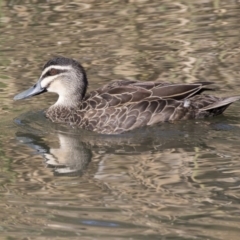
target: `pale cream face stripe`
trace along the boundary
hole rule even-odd
[[[73,68],[70,66],[62,66],[54,65],[56,66],[52,65],[54,66],[50,66],[45,69],[44,70],[41,75],[40,78],[41,79],[48,71],[52,69],[61,70],[70,70]],[[60,75],[60,74],[52,76],[45,77],[47,78],[42,79],[41,83],[40,83],[42,88],[44,88],[48,86],[56,77]]]
[[[69,70],[73,68],[70,66],[64,66],[56,65],[52,65],[44,69],[40,77],[41,79],[43,75],[47,73],[45,72],[47,72],[51,69],[64,70]]]
[[[40,83],[40,84],[42,88],[47,88],[45,87],[49,86],[49,84],[58,76],[54,75],[56,76],[49,76],[43,79]]]

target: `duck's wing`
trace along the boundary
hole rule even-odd
[[[187,84],[171,84],[162,86],[158,86],[152,89],[152,97],[160,97],[163,99],[169,99],[180,100],[187,99],[201,93],[206,90],[214,90],[206,86],[214,83],[210,82],[195,82],[197,83]]]
[[[123,89],[121,90],[122,92],[124,88],[140,89],[151,90],[155,88],[158,88],[164,86],[171,85],[173,84],[165,82],[157,81],[150,81],[144,82],[136,80],[114,80],[95,91],[99,93],[99,94],[106,93],[114,89]]]
[[[206,95],[197,95],[190,99],[179,101],[173,99],[149,98],[136,103],[132,103],[127,105],[121,106],[107,107],[104,109],[91,109],[91,111],[87,111],[83,119],[81,126],[87,129],[106,134],[116,134],[135,129],[144,126],[148,126],[164,122],[182,120],[203,118],[221,114],[230,104],[240,99],[240,96],[222,98]]]
[[[87,110],[91,108],[95,109],[96,108],[98,109],[108,107],[121,105],[125,104],[129,102],[136,102],[144,99],[152,95],[151,89],[156,85],[162,84],[163,83],[155,84],[151,82],[147,83],[148,87],[137,86],[142,82],[135,80],[115,80],[106,85],[87,94],[84,98],[83,102],[82,107]]]
[[[189,84],[175,84],[164,82],[159,82],[161,81],[156,82],[152,81],[146,82],[142,82],[134,80],[133,81],[125,80],[115,80],[104,86],[96,91],[100,94],[106,93],[115,94],[120,94],[128,92],[132,93],[133,92],[139,91],[140,93],[145,90],[149,91],[151,93],[151,97],[160,97],[165,99],[169,98],[177,100],[180,100],[191,97],[202,92],[206,90],[213,90],[206,86],[214,83],[212,82],[197,82]]]
[[[122,105],[130,103],[137,102],[153,97],[163,99],[168,99],[181,100],[189,98],[195,95],[200,93],[205,90],[210,89],[205,86],[213,83],[209,82],[199,82],[191,84],[174,84],[163,82],[146,82],[123,80],[117,80],[111,82],[103,87],[89,93],[85,98],[84,108],[102,108]]]

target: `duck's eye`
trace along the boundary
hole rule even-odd
[[[49,72],[49,75],[52,76],[53,76],[59,73],[59,71],[55,69],[51,69]]]

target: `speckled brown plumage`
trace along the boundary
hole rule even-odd
[[[220,98],[208,95],[198,95],[206,89],[206,85],[211,84],[208,82],[190,84],[173,84],[161,82],[143,82],[135,81],[119,80],[113,82],[87,94],[83,100],[79,104],[77,108],[71,109],[55,106],[50,107],[46,112],[46,116],[54,122],[67,123],[73,124],[85,129],[105,134],[117,134],[147,125],[151,125],[168,121],[184,120],[191,119],[208,117],[220,114],[234,101],[238,100],[240,97],[224,98]],[[227,104],[214,108],[214,104],[220,103],[225,99],[229,99]]]
[[[59,95],[58,101],[46,111],[46,117],[54,122],[61,123],[65,123],[83,128],[89,130],[105,134],[117,134],[132,130],[143,126],[147,126],[170,121],[204,118],[221,114],[231,103],[240,99],[240,96],[221,98],[209,95],[201,95],[203,91],[208,90],[208,86],[211,82],[200,82],[189,84],[174,84],[163,82],[146,82],[123,80],[119,80],[113,81],[94,91],[87,93],[88,80],[84,68],[75,60],[68,58],[58,57],[52,59],[45,64],[38,82],[32,87],[14,97],[15,100],[23,99],[46,92],[53,92]]]

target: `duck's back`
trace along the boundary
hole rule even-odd
[[[79,115],[84,112],[84,116],[79,125],[84,128],[102,133],[111,134],[121,133],[130,130],[143,126],[156,124],[156,123],[186,119],[196,118],[200,108],[205,107],[219,100],[219,98],[198,94],[207,89],[206,86],[210,84],[209,82],[205,82],[190,84],[173,84],[162,82],[143,82],[135,81],[119,80],[111,82],[111,83],[91,92],[86,96],[78,113]],[[203,113],[200,117],[204,117]]]

